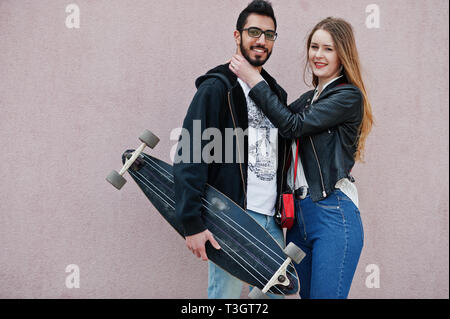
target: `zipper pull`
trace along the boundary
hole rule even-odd
[[[323,191],[322,194],[324,198],[328,196],[327,195],[325,191]]]

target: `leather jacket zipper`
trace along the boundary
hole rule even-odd
[[[244,198],[244,210],[246,210],[247,204],[247,199],[246,186],[243,173],[241,155],[240,150],[239,139],[236,135],[237,149],[238,147],[239,164],[241,176],[242,184],[243,184]],[[237,129],[236,124],[234,117],[233,112],[231,105],[231,98],[230,100],[231,91],[228,91],[227,98],[228,96],[228,104],[232,118],[233,123],[235,131]]]
[[[321,179],[322,189],[322,193],[323,197],[326,197],[327,195],[325,190],[323,178],[321,170],[320,162],[319,162],[315,147],[313,141],[312,137],[310,136],[309,136],[313,149],[314,154],[318,165],[320,177]]]

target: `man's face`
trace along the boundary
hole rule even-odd
[[[264,33],[258,38],[252,37],[249,36],[248,31],[234,31],[235,39],[238,46],[238,53],[241,53],[251,65],[258,67],[263,65],[269,58],[272,52],[274,41],[267,40]],[[263,31],[275,31],[275,27],[272,18],[256,14],[250,14],[247,19],[247,21],[243,29],[247,29],[253,27],[259,28]]]

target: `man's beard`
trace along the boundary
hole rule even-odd
[[[264,59],[251,59],[248,53],[248,50],[244,47],[242,43],[240,45],[240,50],[242,54],[251,65],[257,67],[264,65],[271,55],[272,52],[269,52],[268,49],[262,46],[252,46],[251,45],[250,50],[253,48],[260,48],[265,50],[267,54],[267,57]]]

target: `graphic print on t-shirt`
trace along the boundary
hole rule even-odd
[[[263,181],[271,181],[276,177],[277,165],[277,131],[275,127],[250,98],[247,102],[249,128],[248,132],[249,136],[249,153],[248,157],[249,161],[248,166],[249,170],[257,176],[257,178]]]

